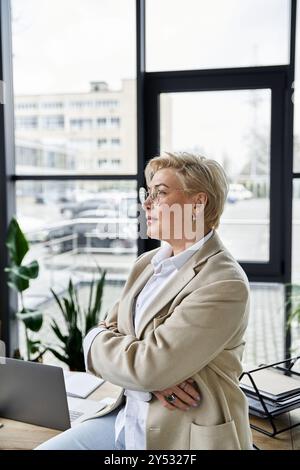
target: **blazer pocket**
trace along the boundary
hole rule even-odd
[[[201,426],[191,422],[190,435],[190,450],[241,450],[237,434],[235,425],[233,420],[219,425],[207,426]]]

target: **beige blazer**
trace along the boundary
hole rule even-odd
[[[190,258],[145,311],[135,335],[132,312],[134,300],[154,271],[150,261],[159,248],[145,253],[137,258],[122,292],[121,298],[109,312],[106,318],[110,328],[96,337],[89,352],[88,369],[94,374],[120,387],[120,393],[115,402],[97,414],[103,417],[122,403],[124,388],[141,391],[157,391],[178,384],[191,376],[197,382],[201,396],[200,406],[186,411],[166,409],[154,395],[150,402],[146,425],[146,445],[149,450],[175,449],[179,450],[252,449],[252,440],[248,417],[247,399],[239,387],[238,378],[242,371],[241,361],[245,343],[243,339],[249,316],[249,285],[245,273],[224,246],[215,231],[213,236]]]

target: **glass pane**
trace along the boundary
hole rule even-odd
[[[248,326],[245,337],[246,343],[243,360],[246,365],[259,365],[263,363],[270,363],[282,360],[285,357],[284,352],[284,336],[285,332],[284,325],[284,290],[282,284],[270,283],[250,283],[251,292],[250,313]]]
[[[300,172],[300,9],[298,3],[297,12],[297,24],[296,45],[295,68],[295,80],[293,97],[294,107],[294,172]]]
[[[297,285],[298,287],[298,291],[294,290],[293,297],[294,300],[292,310],[293,311],[300,307],[300,249],[299,245],[300,235],[300,180],[295,178],[293,185],[293,213],[292,236],[292,284]],[[300,317],[298,314],[298,321],[295,319],[292,323],[292,355],[300,354]]]
[[[15,126],[17,174],[55,174],[64,172],[109,174],[136,174],[136,104],[135,17],[135,0],[91,0],[87,2],[83,0],[12,0],[13,58],[15,105]]]
[[[300,283],[300,248],[299,244],[300,236],[300,180],[295,179],[293,186],[293,217],[292,248],[292,276],[293,282]]]
[[[230,182],[230,189],[226,206],[221,221],[219,232],[226,245],[239,261],[258,261],[265,262],[269,260],[269,224],[270,147],[271,97],[271,89],[249,90],[161,94],[161,127],[160,134],[161,151],[184,151],[197,153],[216,160],[223,165]]]
[[[209,0],[163,0],[146,0],[146,45],[147,71],[156,71],[219,68],[285,64],[289,63],[289,22],[290,0]]]
[[[36,335],[36,339],[41,338],[43,343],[55,343],[55,337],[50,327],[51,319],[55,319],[63,326],[60,314],[53,299],[50,288],[60,294],[65,293],[70,277],[78,288],[80,303],[85,307],[87,306],[89,289],[92,278],[97,275],[97,265],[107,271],[101,315],[118,299],[131,267],[137,255],[137,202],[136,181],[119,181],[83,182],[79,181],[61,182],[24,181],[17,183],[17,218],[30,243],[30,252],[26,255],[25,264],[36,258],[41,266],[38,278],[32,281],[29,289],[24,292],[24,302],[27,308],[41,309],[45,315],[42,330]],[[20,323],[20,344],[24,352],[24,331]],[[50,352],[46,357],[47,362],[56,362]]]

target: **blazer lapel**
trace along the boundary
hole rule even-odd
[[[135,335],[140,338],[147,324],[159,313],[162,308],[178,295],[182,289],[186,286],[199,271],[198,267],[204,264],[204,263],[209,257],[225,248],[215,231],[213,236],[197,251],[191,257],[179,270],[174,277],[169,280],[162,290],[147,307],[143,313],[136,332]],[[133,291],[136,296],[146,282],[144,280],[149,278],[154,271],[150,262],[151,269],[147,270],[147,276],[146,274],[138,279],[138,285]],[[130,310],[129,315],[131,319],[133,330],[132,314],[133,316],[132,310]]]
[[[213,236],[197,251],[192,256],[182,267],[173,278],[170,279],[159,294],[154,299],[145,310],[139,323],[136,332],[134,328],[133,316],[135,305],[135,301],[138,295],[152,275],[154,271],[151,260],[158,250],[152,250],[149,256],[144,256],[143,263],[140,267],[142,270],[120,302],[118,316],[118,327],[121,334],[130,334],[140,338],[146,326],[172,299],[174,299],[199,271],[198,267],[201,267],[210,256],[223,249],[225,249],[216,232],[214,232]]]
[[[167,303],[173,299],[190,281],[195,275],[195,272],[192,265],[186,266],[184,265],[166,284],[160,292],[148,306],[143,313],[136,332],[136,336],[140,338],[144,330],[147,325]]]

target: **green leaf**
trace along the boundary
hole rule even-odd
[[[9,225],[7,234],[6,243],[11,261],[16,265],[19,266],[24,258],[29,249],[29,246],[25,236],[20,227],[16,219],[13,217]]]
[[[34,332],[38,332],[41,328],[43,323],[43,315],[44,314],[39,311],[31,309],[25,308],[19,312],[17,313],[17,317],[23,321],[26,327],[30,330]]]
[[[52,330],[53,330],[57,337],[62,343],[66,344],[68,336],[64,336],[61,332],[55,320],[52,320],[53,323],[51,325]]]
[[[8,279],[9,285],[19,292],[22,292],[28,288],[30,279],[37,278],[39,270],[39,266],[37,261],[33,261],[33,262],[26,266],[18,266],[13,264],[10,268],[6,268],[6,272],[8,272]]]
[[[64,308],[67,320],[67,324],[68,328],[74,323],[74,320],[73,311],[71,307],[71,303],[67,298],[63,297],[62,301],[63,301]]]
[[[39,340],[35,341],[28,339],[27,342],[28,347],[29,351],[32,354],[36,354],[34,353],[40,352],[40,348],[41,342]]]
[[[29,279],[35,279],[38,277],[39,271],[39,265],[37,261],[35,260],[30,263],[30,264],[23,266],[20,267],[21,274]]]
[[[97,283],[96,288],[96,292],[95,299],[92,311],[94,318],[95,322],[97,322],[99,313],[101,308],[102,299],[104,283],[105,281],[106,271],[104,271],[101,276],[100,280]]]
[[[67,317],[63,306],[58,296],[53,289],[50,289],[55,299],[55,300],[57,303],[65,319],[66,321],[67,319]]]
[[[29,286],[29,280],[21,275],[19,273],[19,269],[18,267],[8,268],[8,285],[12,288],[18,292],[22,292],[26,290]]]
[[[93,279],[90,285],[89,297],[88,306],[88,313],[91,309],[92,302],[94,287],[94,279]]]
[[[90,293],[89,295],[90,299],[94,298],[93,306],[91,301],[89,302],[89,306],[85,316],[86,316],[85,334],[94,326],[99,323],[99,318],[101,309],[103,292],[104,285],[106,273],[105,269],[103,273],[97,265],[100,278],[95,284],[94,279],[91,284],[90,289]],[[95,289],[97,291],[94,293]]]
[[[37,278],[39,271],[39,266],[36,260],[33,261],[27,265],[22,266],[22,262],[29,249],[29,245],[24,234],[20,228],[17,220],[13,217],[9,225],[6,243],[8,249],[10,260],[10,266],[4,269],[8,274],[8,285],[18,292],[22,292],[29,288],[30,280]]]

